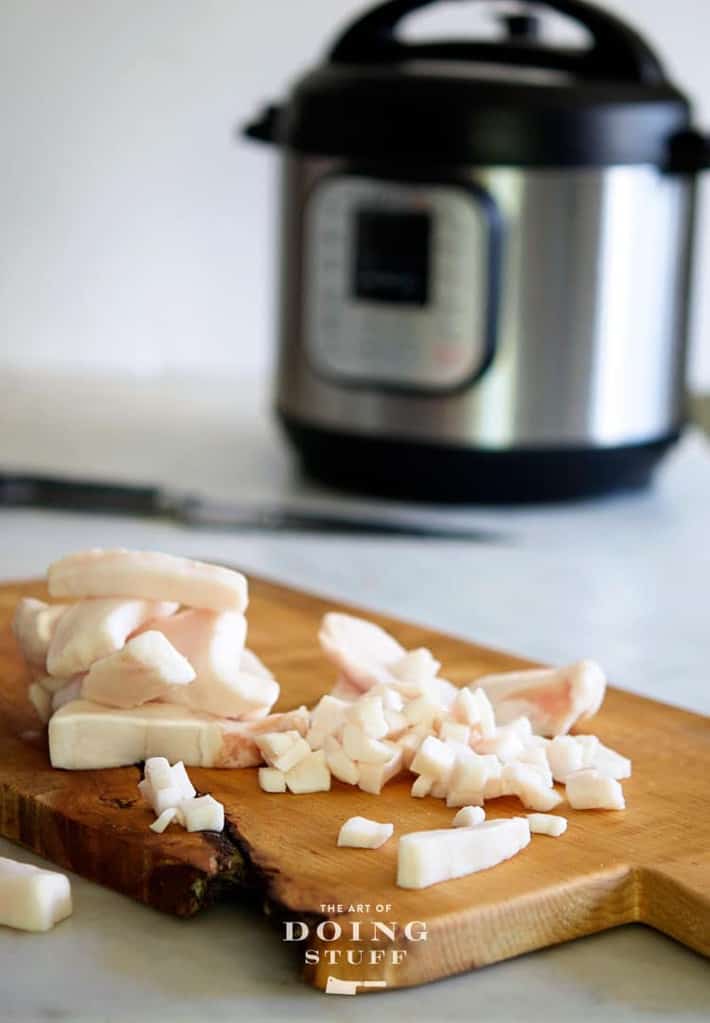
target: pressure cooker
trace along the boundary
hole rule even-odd
[[[277,412],[310,475],[348,489],[433,501],[552,500],[643,485],[683,426],[685,360],[696,177],[709,164],[709,141],[693,127],[690,102],[669,80],[657,55],[637,32],[610,13],[580,0],[520,4],[504,18],[499,39],[412,41],[402,38],[400,21],[432,0],[391,0],[366,12],[339,36],[324,62],[298,79],[284,102],[268,107],[245,133],[277,146],[281,152],[280,331],[276,397]],[[546,42],[546,15],[555,11],[583,29],[587,43],[575,48]]]

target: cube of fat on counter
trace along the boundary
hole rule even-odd
[[[332,775],[345,784],[357,785],[360,777],[360,766],[356,763],[346,754],[338,740],[332,736],[328,736],[325,742],[324,749],[327,765]]]
[[[431,792],[435,779],[425,774],[421,774],[413,781],[410,791],[410,795],[415,798],[422,798],[428,796]]]
[[[154,792],[173,787],[175,783],[173,772],[168,760],[164,757],[160,756],[155,756],[147,759],[144,766],[144,777]]]
[[[385,784],[400,773],[403,767],[403,755],[401,750],[394,746],[390,760],[383,764],[370,764],[362,763],[358,765],[359,774],[358,785],[361,790],[371,794],[379,795]]]
[[[596,809],[621,810],[625,808],[625,801],[621,785],[617,780],[603,775],[593,769],[584,769],[568,775],[566,785],[566,794],[570,806],[575,809]]]
[[[272,767],[260,767],[258,770],[258,779],[260,787],[264,792],[271,793],[282,793],[286,792],[286,784],[284,772]]]
[[[273,765],[273,761],[293,746],[300,739],[300,734],[294,730],[279,732],[264,732],[256,737],[255,741],[267,764]]]
[[[176,806],[172,806],[167,808],[149,825],[150,829],[156,833],[163,833],[172,822],[178,816],[178,810]]]
[[[566,831],[567,827],[567,819],[562,816],[544,813],[535,813],[527,815],[531,833],[547,835],[553,837],[558,837]]]
[[[462,723],[451,721],[445,721],[441,726],[439,732],[439,737],[442,741],[446,741],[460,743],[468,746],[471,735],[471,730],[469,726]]]
[[[474,827],[451,828],[411,833],[402,836],[399,840],[397,885],[404,888],[418,889],[486,869],[512,857],[530,843],[530,829],[526,818],[515,817],[504,820],[487,821]]]
[[[42,723],[45,724],[49,721],[52,711],[52,696],[38,683],[32,683],[28,688],[28,697]]]
[[[0,925],[31,931],[47,931],[72,913],[71,889],[68,878],[62,874],[0,857]]]
[[[183,800],[179,806],[187,831],[191,832],[208,830],[221,832],[224,827],[224,806],[208,794],[197,798]]]
[[[346,754],[355,762],[381,764],[387,763],[392,757],[391,745],[380,740],[374,739],[366,734],[361,727],[352,723],[347,723],[343,730],[342,746]]]
[[[308,743],[295,729],[285,732],[265,733],[254,738],[268,765],[284,773],[288,771],[312,751]]]
[[[295,794],[304,794],[330,790],[331,784],[331,775],[327,765],[324,750],[312,751],[285,774],[285,780],[289,791]]]
[[[383,845],[393,834],[394,828],[393,823],[381,823],[359,816],[354,816],[343,823],[338,836],[337,845],[341,847],[348,847],[376,849]]]
[[[480,806],[476,805],[468,805],[461,808],[455,816],[452,822],[452,827],[472,827],[480,825],[484,822],[486,817],[484,809]]]
[[[456,757],[455,749],[433,736],[428,736],[422,743],[412,761],[410,769],[416,774],[425,774],[441,781],[447,778],[453,769]]]

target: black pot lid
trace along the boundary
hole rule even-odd
[[[708,164],[707,141],[692,129],[689,101],[669,81],[658,58],[642,38],[618,18],[581,0],[547,0],[538,5],[568,16],[585,28],[592,41],[588,48],[573,50],[545,45],[538,37],[538,19],[530,13],[505,17],[506,34],[498,41],[447,41],[407,43],[397,38],[396,27],[403,17],[435,0],[388,0],[353,23],[335,43],[326,62],[297,80],[285,104],[270,107],[245,133],[305,153],[343,157],[364,162],[525,166],[589,166],[645,163],[690,173]]]

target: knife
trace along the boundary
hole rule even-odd
[[[417,537],[435,539],[485,542],[500,539],[494,531],[399,518],[375,517],[353,513],[345,514],[273,503],[250,504],[205,498],[193,494],[154,487],[69,479],[49,476],[0,473],[0,507],[33,507],[169,518],[188,527],[218,529],[239,529],[249,531],[287,531]]]

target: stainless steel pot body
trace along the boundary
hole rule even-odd
[[[400,439],[494,452],[531,449],[600,448],[647,443],[673,434],[682,423],[688,299],[694,194],[693,175],[667,175],[652,165],[564,168],[455,167],[429,169],[424,176],[402,168],[352,167],[347,161],[309,157],[285,151],[282,170],[281,310],[277,389],[277,407],[291,422],[372,438]],[[404,211],[426,211],[433,262],[428,268],[429,297],[415,307],[360,299],[352,294],[358,243],[355,219],[364,207],[399,215]]]

